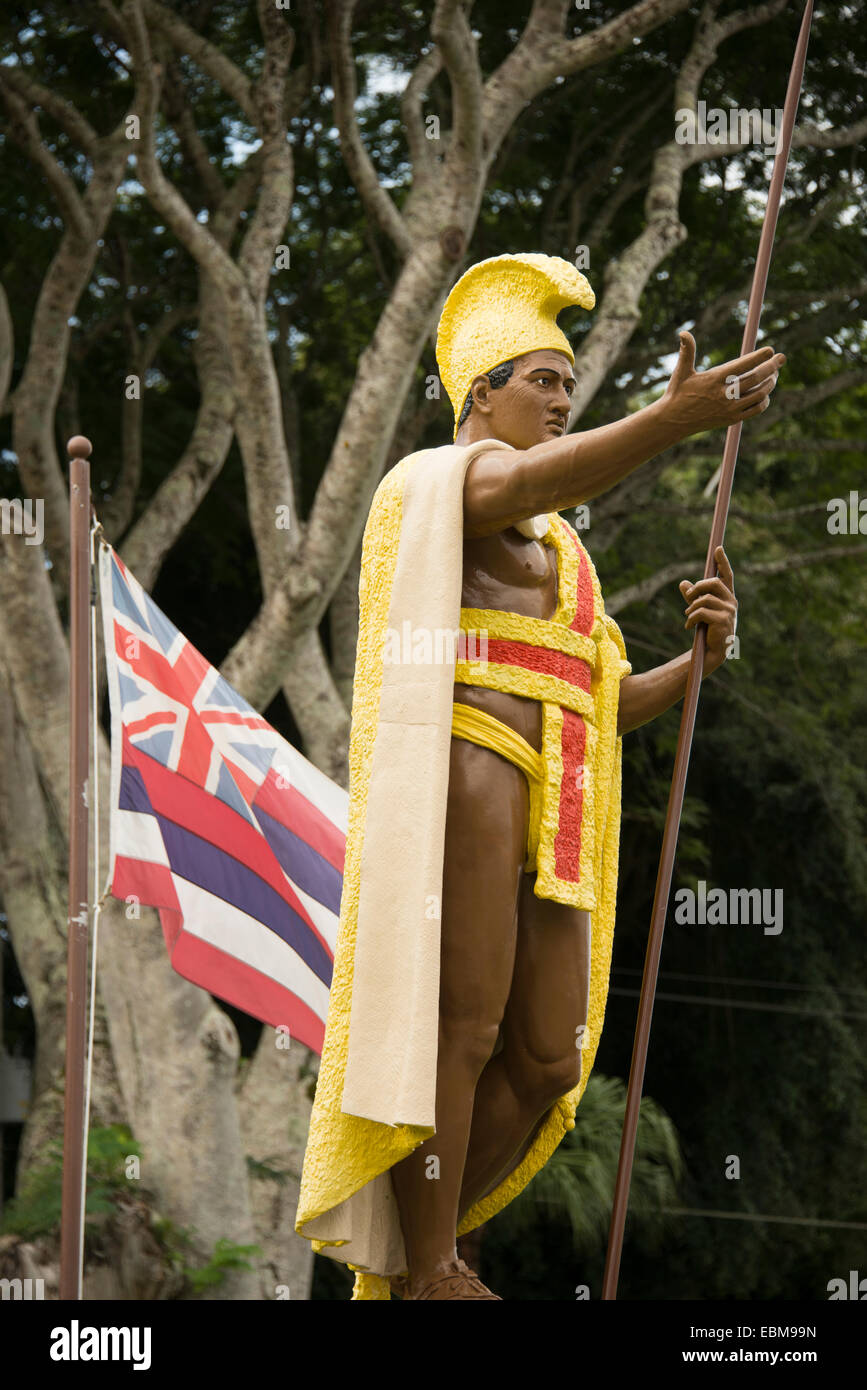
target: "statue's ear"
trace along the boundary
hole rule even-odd
[[[472,397],[472,404],[479,407],[479,411],[489,409],[490,395],[490,380],[484,375],[479,375],[479,377],[472,378],[472,384],[470,387],[470,394]]]

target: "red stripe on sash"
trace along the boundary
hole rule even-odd
[[[573,630],[588,635],[592,632],[594,621],[594,597],[592,580],[586,554],[577,535],[570,527],[569,536],[578,554],[577,598],[575,615],[570,625]]]
[[[493,639],[488,637],[486,647],[481,647],[481,662],[513,665],[532,671],[556,677],[581,690],[589,693],[591,680],[591,668],[584,659],[517,640]]]
[[[579,714],[564,708],[561,741],[562,775],[557,833],[554,839],[555,872],[560,879],[577,885],[580,881],[580,859],[582,839],[584,802],[583,779],[587,737],[586,723]],[[572,528],[563,526],[577,553],[578,564],[575,612],[570,629],[589,636],[594,626],[594,595],[589,563],[584,549]],[[589,665],[582,663],[589,674],[584,690],[590,690]]]
[[[563,769],[560,790],[559,821],[554,843],[555,869],[558,879],[577,884],[580,880],[580,859],[584,804],[583,773],[586,745],[586,727],[582,716],[564,708],[561,747]]]

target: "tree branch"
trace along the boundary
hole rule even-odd
[[[200,266],[212,277],[223,299],[224,333],[228,341],[238,393],[235,422],[244,465],[248,512],[265,592],[284,569],[297,541],[294,532],[277,526],[277,506],[285,506],[294,517],[290,469],[282,427],[278,385],[261,301],[254,300],[245,276],[213,233],[197,221],[187,203],[165,177],[155,155],[154,128],[159,78],[151,55],[149,38],[142,12],[142,0],[125,0],[125,9],[130,21],[130,49],[144,89],[139,150],[140,176],[151,201]],[[279,169],[271,168],[271,180],[278,181]]]
[[[803,122],[797,132],[797,143],[803,147],[827,149],[837,149],[860,143],[867,135],[867,116],[861,120],[845,127],[833,128],[829,130],[821,130],[810,122]]]
[[[412,73],[402,94],[400,104],[403,128],[413,169],[413,182],[415,187],[424,179],[429,179],[435,168],[431,141],[426,137],[422,112],[423,101],[433,81],[443,67],[443,56],[435,44],[419,61]]]
[[[791,389],[784,393],[777,404],[773,418],[764,424],[759,420],[755,422],[753,437],[760,437],[783,420],[819,405],[830,397],[850,388],[864,384],[867,380],[867,367],[860,367],[840,372],[815,385],[798,389]]]
[[[109,220],[126,161],[128,148],[122,120],[114,134],[99,139],[93,162],[93,172],[82,200],[89,227],[88,241],[83,242],[77,232],[65,230],[42,283],[35,308],[27,356],[22,374],[14,393],[13,444],[24,489],[29,496],[45,500],[45,544],[53,562],[52,581],[63,591],[68,580],[68,499],[64,475],[59,464],[54,436],[54,413],[65,375],[70,332],[69,322],[95,264],[99,240]]]
[[[2,283],[0,283],[0,417],[6,414],[11,407],[11,402],[8,395],[14,364],[14,332],[7,297]]]
[[[102,506],[101,519],[106,535],[113,544],[125,531],[133,515],[141,477],[145,378],[167,336],[180,324],[197,318],[197,306],[180,303],[166,312],[139,342],[132,314],[128,314],[130,335],[133,345],[128,371],[139,378],[139,395],[129,398],[124,393],[123,406],[121,452],[121,469],[110,498]]]
[[[675,579],[704,574],[705,558],[673,562],[664,566],[653,575],[615,592],[605,602],[605,611],[613,617],[633,603],[648,601],[667,584]],[[756,575],[781,573],[814,564],[820,561],[834,561],[848,558],[867,552],[867,543],[848,546],[827,547],[819,550],[788,555],[775,560],[758,562],[743,561],[738,566],[738,575]]]
[[[334,114],[345,164],[358,193],[369,215],[394,245],[401,257],[407,257],[411,248],[411,239],[402,215],[385,189],[381,186],[377,172],[361,138],[355,111],[358,93],[351,43],[351,26],[356,0],[327,0],[328,29],[334,97]]]
[[[0,87],[0,95],[9,115],[10,133],[43,174],[58,204],[63,221],[68,230],[84,242],[90,239],[92,230],[80,196],[74,183],[48,149],[42,138],[35,114],[28,111],[26,105],[11,89]]]
[[[160,93],[162,68],[153,61],[147,29],[141,7],[147,5],[149,13],[156,0],[125,0],[124,10],[129,23],[129,41],[135,69],[141,85],[142,97],[139,114],[140,137],[130,142],[135,150],[140,179],[155,206],[193,257],[207,268],[232,294],[245,283],[238,268],[210,231],[197,220],[186,201],[163,174],[155,153],[154,132]]]
[[[437,0],[431,22],[431,34],[442,57],[450,81],[452,100],[452,126],[450,143],[443,170],[444,181],[450,183],[455,178],[466,177],[468,168],[473,171],[482,163],[482,124],[481,117],[483,89],[476,42],[467,19],[465,0]]]
[[[823,501],[782,509],[769,509],[758,511],[730,505],[727,516],[763,524],[774,524],[789,521],[816,512],[827,513],[827,505]],[[715,507],[711,504],[678,504],[661,502],[647,505],[642,510],[642,517],[648,513],[664,515],[701,516],[712,517]]]
[[[99,139],[98,133],[75,107],[56,92],[35,80],[19,65],[2,64],[0,68],[0,81],[31,105],[41,107],[65,132],[74,146],[81,149],[92,159]]]
[[[169,64],[166,68],[163,92],[163,102],[167,118],[177,132],[184,153],[198,176],[206,201],[212,207],[219,203],[225,191],[224,185],[200,135],[191,111],[180,69],[177,64]]]
[[[563,35],[564,20],[570,8],[568,0],[534,0],[530,16],[518,43],[485,83],[483,111],[484,148],[486,152],[495,150],[524,105],[561,75],[567,77],[605,61],[628,46],[633,38],[643,36],[688,8],[692,0],[643,0],[612,20],[587,34],[568,40]]]
[[[0,647],[16,701],[40,770],[41,778],[60,833],[66,834],[69,800],[68,705],[69,654],[41,545],[29,545],[19,535],[0,533]]]
[[[823,131],[811,123],[798,126],[793,130],[792,149],[803,148],[837,149],[859,144],[867,133],[867,118],[849,126]],[[686,161],[688,165],[729,157],[748,149],[754,148],[754,141],[736,143],[708,142],[683,147],[688,152]]]
[[[251,85],[245,74],[220,50],[199,34],[181,18],[156,0],[143,0],[144,11],[149,22],[164,35],[178,52],[187,56],[206,74],[219,84],[241,109],[254,127],[258,128],[259,116]]]
[[[827,547],[818,550],[785,556],[771,561],[741,563],[739,567],[740,572],[754,575],[783,573],[792,570],[809,566],[819,562],[843,560],[867,552],[867,543],[846,546]]]
[[[258,0],[259,17],[265,42],[262,70],[255,94],[262,137],[262,177],[257,205],[242,242],[238,263],[255,302],[261,303],[264,299],[277,245],[281,243],[293,199],[293,158],[286,131],[286,78],[294,46],[294,31],[286,27],[281,15],[268,0]]]

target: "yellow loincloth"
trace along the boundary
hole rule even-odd
[[[525,739],[509,726],[479,708],[456,702],[453,707],[452,735],[475,743],[498,753],[523,771],[527,780],[529,799],[528,829],[524,868],[527,873],[536,871],[545,769],[542,757]]]
[[[359,600],[360,612],[350,742],[349,818],[340,919],[326,1032],[304,1161],[295,1229],[322,1250],[357,1271],[353,1299],[388,1299],[388,1275],[406,1272],[406,1256],[389,1169],[434,1134],[439,987],[439,913],[455,679],[461,679],[454,649],[439,634],[458,634],[461,612],[464,473],[475,454],[506,444],[489,438],[466,448],[446,446],[406,457],[387,474],[374,497],[364,534]],[[550,1109],[531,1147],[512,1173],[466,1213],[456,1234],[473,1230],[509,1203],[544,1165],[574,1121],[574,1113],[593,1065],[604,1016],[613,932],[619,850],[621,741],[616,732],[619,680],[629,669],[618,627],[605,615],[598,583],[587,556],[593,581],[595,661],[590,701],[583,704],[588,726],[587,758],[592,793],[592,828],[582,847],[578,906],[593,907],[589,1008],[580,1083]],[[574,707],[575,691],[559,687],[525,693],[547,701],[552,710]],[[563,539],[572,529],[552,512],[548,536]],[[406,629],[412,628],[412,655],[392,659]],[[575,894],[576,885],[564,880],[563,892]],[[546,868],[556,885],[558,864]],[[470,684],[486,684],[474,669]]]

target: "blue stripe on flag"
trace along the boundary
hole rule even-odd
[[[288,878],[303,892],[339,917],[343,878],[342,874],[316,851],[301,835],[293,832],[254,804],[253,810],[257,821],[271,849]]]
[[[253,871],[223,850],[161,815],[157,815],[171,870],[216,897],[220,898],[268,927],[281,937],[325,984],[330,987],[333,969],[331,960],[325,948],[291,906]]]

